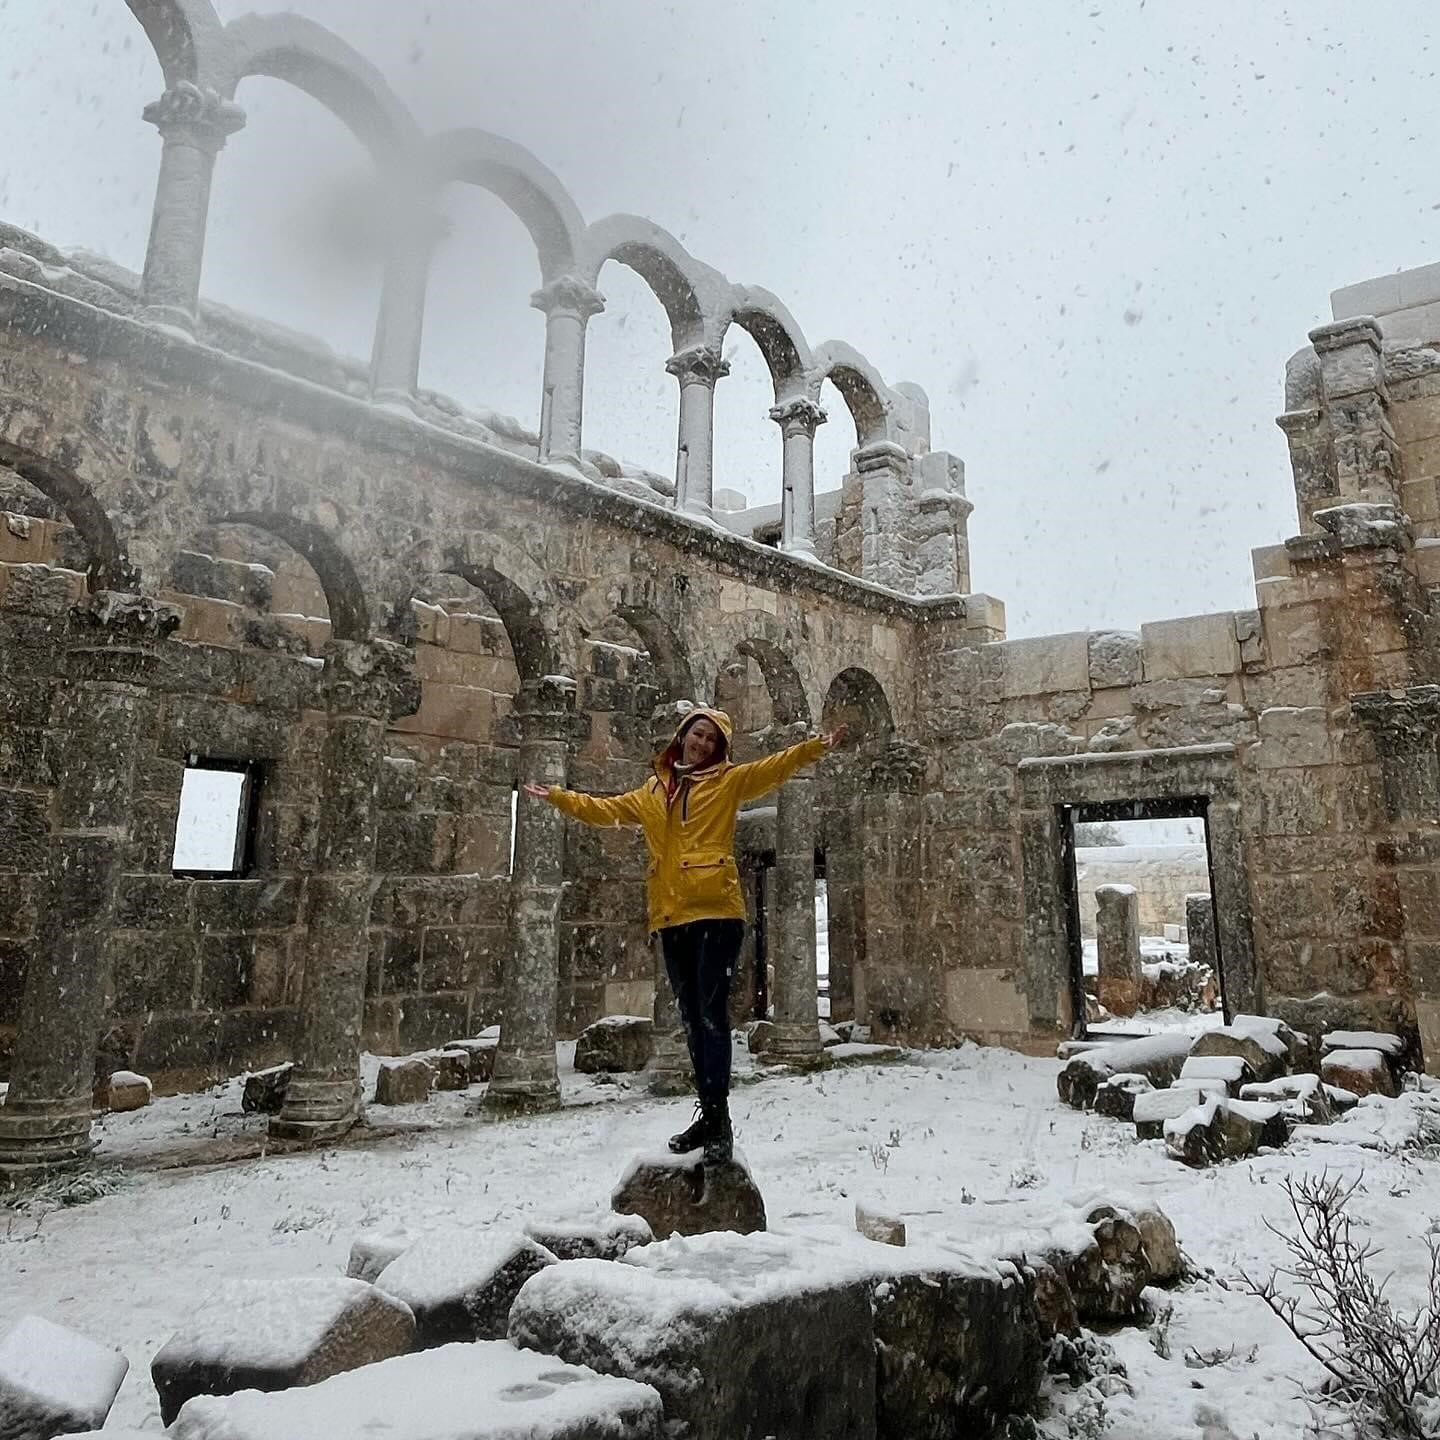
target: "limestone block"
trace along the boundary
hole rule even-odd
[[[281,1110],[294,1066],[290,1061],[276,1066],[247,1074],[244,1081],[241,1104],[243,1113],[277,1114]]]
[[[1225,1086],[1227,1094],[1237,1095],[1241,1085],[1264,1077],[1255,1073],[1245,1058],[1231,1049],[1223,1053],[1191,1054],[1182,1065],[1178,1083],[1191,1081],[1212,1082]]]
[[[1218,962],[1213,899],[1209,893],[1189,893],[1184,899],[1189,951],[1189,958],[1195,965],[1203,965],[1215,969]]]
[[[102,1109],[122,1113],[146,1107],[150,1104],[153,1093],[152,1083],[148,1077],[129,1070],[120,1070],[112,1072],[102,1090]]]
[[[1057,1334],[1072,1336],[1079,1334],[1080,1324],[1074,1297],[1061,1270],[1049,1262],[1032,1257],[1027,1260],[1027,1269],[1032,1278],[1034,1299],[1042,1338],[1047,1343]]]
[[[1089,636],[1089,684],[1094,689],[1134,685],[1142,680],[1142,653],[1140,637],[1137,632],[1096,632]]]
[[[1145,1076],[1136,1074],[1120,1074],[1109,1077],[1096,1088],[1094,1106],[1095,1113],[1129,1121],[1133,1119],[1136,1097],[1155,1088]]]
[[[1142,1039],[1098,1046],[1070,1058],[1057,1078],[1057,1089],[1060,1100],[1076,1109],[1091,1109],[1099,1083],[1115,1074],[1134,1073],[1142,1075],[1156,1086],[1168,1085],[1178,1076],[1182,1065],[1190,1050],[1193,1037],[1174,1034],[1161,1034]]]
[[[525,1233],[539,1245],[561,1260],[594,1259],[617,1261],[634,1248],[651,1243],[654,1237],[649,1224],[640,1216],[603,1212],[591,1218],[575,1219],[538,1220],[526,1224]]]
[[[1276,1035],[1230,1027],[1221,1027],[1204,1032],[1196,1042],[1191,1053],[1191,1061],[1204,1057],[1225,1057],[1239,1060],[1250,1071],[1249,1082],[1272,1080],[1284,1071],[1288,1057],[1286,1046]],[[1187,1074],[1182,1069],[1182,1079]]]
[[[79,1333],[34,1315],[23,1315],[0,1343],[0,1435],[10,1440],[41,1440],[86,1429],[102,1427],[130,1365],[123,1355]]]
[[[1267,1082],[1259,1082],[1242,1086],[1240,1096],[1242,1100],[1263,1102],[1278,1105],[1283,1116],[1291,1123],[1329,1124],[1336,1114],[1328,1091],[1316,1073],[1280,1077]]]
[[[374,1100],[377,1105],[402,1105],[420,1103],[428,1098],[435,1081],[435,1068],[428,1060],[418,1057],[381,1063]]]
[[[1377,1094],[1393,1097],[1398,1093],[1394,1075],[1385,1055],[1379,1049],[1334,1049],[1324,1056],[1321,1062],[1321,1078],[1326,1083],[1349,1091],[1358,1096]]]
[[[1075,633],[999,642],[990,649],[1001,657],[1001,693],[1004,698],[1015,698],[1067,691],[1083,691],[1089,688],[1089,633]]]
[[[493,1073],[495,1054],[498,1047],[498,1026],[496,1035],[483,1035],[469,1039],[452,1041],[444,1048],[448,1051],[459,1050],[466,1052],[469,1064],[470,1083],[488,1083]]]
[[[346,1269],[347,1277],[373,1283],[388,1265],[414,1243],[417,1236],[405,1228],[383,1230],[371,1230],[363,1232],[352,1242]]]
[[[170,1425],[186,1401],[197,1395],[228,1395],[241,1390],[271,1391],[314,1384],[331,1376],[409,1351],[415,1334],[415,1320],[408,1307],[360,1280],[335,1277],[227,1281],[198,1305],[154,1357],[150,1368],[164,1422]]]
[[[1255,548],[1251,551],[1253,575],[1256,581],[1277,578],[1285,579],[1291,576],[1291,566],[1289,552],[1283,544]]]
[[[1114,1015],[1133,1015],[1140,999],[1141,965],[1139,929],[1139,899],[1136,887],[1129,885],[1104,885],[1096,889],[1096,927],[1098,958],[1098,977],[1097,992],[1100,1003]]]
[[[701,1150],[677,1156],[667,1154],[636,1157],[627,1168],[612,1196],[612,1208],[618,1213],[642,1216],[656,1236],[689,1235],[725,1230],[747,1233],[766,1229],[766,1217],[763,1199],[740,1152],[731,1162],[715,1165],[705,1164]]]
[[[471,1082],[470,1053],[464,1049],[457,1047],[433,1052],[425,1058],[434,1069],[434,1088],[439,1091],[455,1091],[467,1089]]]
[[[617,1264],[596,1260],[566,1261],[532,1280],[517,1299],[511,1315],[510,1338],[516,1345],[559,1356],[567,1362],[653,1386],[663,1398],[667,1421],[691,1440],[734,1440],[743,1436],[820,1436],[862,1440],[875,1436],[875,1345],[869,1288],[860,1277],[828,1279],[819,1265],[807,1274],[787,1261],[779,1245],[753,1249],[754,1237],[726,1236],[724,1245],[688,1253],[663,1244],[648,1246]]]
[[[904,1220],[895,1215],[884,1212],[857,1200],[855,1208],[855,1226],[858,1233],[875,1242],[902,1247],[906,1245],[906,1226]]]
[[[1262,1145],[1279,1146],[1285,1143],[1289,1133],[1278,1105],[1225,1099],[1212,1096],[1197,1107],[1165,1122],[1164,1131],[1167,1151],[1191,1166],[1202,1166],[1245,1157],[1254,1153]]]
[[[1416,542],[1415,557],[1418,578],[1423,586],[1440,586],[1440,539],[1421,539]]]
[[[1142,1292],[1152,1281],[1141,1230],[1130,1216],[1107,1205],[1095,1209],[1095,1220],[1086,1222],[1092,1230],[1088,1241],[1076,1251],[1055,1250],[1043,1257],[1064,1275],[1081,1321],[1108,1322],[1134,1315]]]
[[[555,1256],[521,1233],[491,1229],[459,1229],[434,1232],[422,1237],[384,1268],[375,1284],[379,1290],[405,1303],[415,1315],[417,1348],[430,1348],[456,1341],[501,1338],[506,1332],[511,1305],[525,1282],[555,1261]]]
[[[1144,624],[1141,630],[1145,681],[1213,675],[1228,675],[1240,669],[1240,656],[1233,612],[1182,618]]]
[[[1258,719],[1260,743],[1255,752],[1255,764],[1268,769],[1329,764],[1335,761],[1335,749],[1327,711],[1320,707],[1270,707],[1261,712]]]
[[[518,1349],[506,1341],[482,1341],[471,1344],[455,1344],[385,1360],[326,1380],[316,1385],[269,1394],[249,1392],[223,1397],[200,1397],[188,1403],[170,1434],[171,1440],[216,1440],[350,1440],[359,1435],[393,1436],[411,1440],[586,1440],[663,1440],[665,1415],[659,1394],[645,1385],[568,1366],[551,1355]]]
[[[1194,1080],[1137,1095],[1132,1110],[1138,1140],[1163,1139],[1165,1124],[1213,1097],[1224,1098],[1228,1092],[1223,1082]]]
[[[631,1073],[643,1070],[649,1062],[654,1050],[652,1018],[624,1015],[605,1016],[586,1028],[577,1039],[574,1066],[579,1073]]]
[[[751,1023],[747,1028],[747,1047],[751,1054],[763,1054],[769,1047],[774,1035],[774,1023],[767,1020],[759,1020]]]
[[[1025,995],[1020,990],[1013,970],[990,967],[949,969],[944,976],[944,1001],[946,1018],[958,1029],[973,1033],[1024,1034],[1030,1027]],[[852,1036],[856,1043],[868,1043],[868,1038],[860,1040]]]

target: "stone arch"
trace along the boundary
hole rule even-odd
[[[844,342],[828,341],[816,348],[810,398],[819,403],[821,384],[827,379],[836,387],[846,404],[855,426],[857,446],[865,446],[892,439],[891,405],[888,388],[874,367],[860,353]]]
[[[27,448],[0,439],[0,467],[11,471],[43,494],[61,510],[82,540],[87,552],[87,586],[91,591],[105,589],[130,590],[139,584],[139,572],[130,562],[108,513],[90,488],[68,468]]]
[[[250,526],[274,536],[295,550],[313,569],[324,591],[333,639],[357,641],[371,638],[370,609],[355,567],[335,539],[317,524],[278,511],[227,511],[209,523],[215,525],[236,524]]]
[[[713,348],[720,349],[731,325],[737,324],[754,339],[764,358],[771,375],[777,401],[800,393],[804,390],[805,377],[813,368],[813,358],[798,323],[779,299],[761,287],[732,287],[711,327]]]
[[[450,183],[470,183],[493,193],[517,215],[529,232],[537,248],[542,279],[546,283],[572,272],[583,247],[585,225],[577,206],[557,177],[525,148],[484,131],[467,127],[433,137],[424,145],[428,180],[438,188]]]
[[[642,217],[621,214],[607,217],[591,225],[586,231],[579,273],[586,283],[595,286],[605,262],[612,260],[633,270],[645,281],[664,309],[670,323],[674,348],[677,352],[704,340],[704,295],[715,288],[713,273],[693,258],[673,235]]]
[[[732,655],[755,663],[764,681],[776,725],[811,724],[812,707],[798,668],[792,656],[799,648],[794,638],[769,614],[743,615],[741,637],[724,654],[717,669],[717,681],[713,692],[718,703],[723,686],[719,682],[719,674]]]
[[[229,93],[247,76],[261,75],[287,82],[311,96],[337,116],[369,150],[379,164],[391,163],[420,147],[422,134],[410,113],[388,85],[380,71],[342,39],[315,22],[294,14],[247,15],[238,18],[225,27],[232,67]]]
[[[171,86],[186,82],[218,91],[226,86],[226,50],[225,29],[208,0],[126,0],[130,10],[144,30],[161,66],[166,85]]]
[[[827,691],[822,710],[822,726],[828,731],[843,723],[849,726],[852,741],[887,741],[894,733],[893,711],[882,686],[872,673],[858,666],[852,666],[841,671],[833,679]]]
[[[653,610],[645,606],[626,602],[622,599],[613,612],[642,639],[650,656],[652,671],[660,692],[660,703],[666,703],[696,698],[694,678],[688,655],[672,627]]]

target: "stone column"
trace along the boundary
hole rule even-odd
[[[914,541],[915,593],[925,596],[967,594],[970,587],[970,566],[968,544],[968,518],[974,507],[964,493],[964,464],[959,458],[945,451],[930,451],[916,459],[914,514],[911,529]]]
[[[907,561],[904,535],[906,502],[910,487],[910,457],[902,446],[885,440],[856,449],[851,460],[861,483],[861,545],[860,574],[863,579],[908,593],[913,567]]]
[[[1381,334],[1377,323],[1372,317],[1357,317],[1316,327],[1309,336],[1319,360],[1324,407],[1330,428],[1332,475],[1336,493],[1342,502],[1351,500],[1392,505],[1399,505],[1402,465],[1399,449],[1389,415],[1390,401],[1384,374]]]
[[[765,1057],[772,1062],[807,1068],[826,1062],[819,1035],[815,934],[815,822],[812,777],[802,772],[779,789],[776,802],[774,911],[768,933],[774,973],[772,1000],[774,1033]],[[790,745],[806,737],[804,726],[787,727],[780,739]]]
[[[1351,696],[1351,715],[1371,737],[1379,759],[1386,814],[1390,821],[1432,823],[1440,819],[1440,685],[1421,685],[1397,691],[1372,691]]]
[[[1097,902],[1098,998],[1101,1004],[1114,1015],[1132,1016],[1138,1008],[1141,977],[1138,894],[1135,887],[1127,885],[1108,885],[1097,888],[1095,893]]]
[[[826,421],[826,414],[819,405],[804,396],[777,403],[769,412],[770,418],[780,426],[783,438],[781,532],[779,548],[783,551],[815,557],[814,495],[814,437],[819,425]]]
[[[374,638],[367,641],[331,641],[326,648],[320,683],[326,710],[316,859],[305,888],[304,974],[294,1051],[295,1066],[281,1111],[270,1121],[269,1132],[274,1138],[315,1142],[336,1138],[353,1126],[361,1112],[360,1057],[380,780],[388,721],[416,710],[421,695],[411,652],[404,646]]]
[[[676,509],[709,518],[713,508],[713,464],[714,388],[718,379],[728,375],[730,368],[718,351],[704,346],[696,346],[672,356],[666,363],[666,370],[676,377],[680,385],[678,440],[676,471]]]
[[[828,797],[825,818],[825,852],[828,902],[830,1009],[831,1022],[856,1019],[856,972],[863,968],[864,940],[864,769],[867,764],[862,751],[833,756],[824,765],[823,791]]]
[[[405,218],[392,242],[386,260],[378,319],[371,360],[371,394],[378,401],[410,405],[417,389],[430,264],[436,247],[449,233],[449,221],[417,201],[418,211]]]
[[[164,142],[144,268],[141,294],[146,316],[194,333],[214,163],[228,136],[243,127],[246,115],[238,105],[184,80],[145,107],[143,117],[157,126]]]
[[[108,947],[117,884],[129,839],[135,771],[148,738],[149,686],[162,666],[164,641],[180,623],[180,611],[145,597],[100,591],[73,608],[58,669],[61,681],[54,700],[57,782],[53,796],[46,872],[41,895],[39,932],[27,971],[8,1095],[0,1109],[0,1177],[18,1178],[79,1160],[91,1151],[91,1098],[96,1040],[103,1017],[108,978]]]
[[[550,805],[522,798],[518,809],[510,897],[510,943],[502,978],[502,1020],[493,1076],[482,1106],[487,1114],[502,1115],[552,1109],[561,1103],[556,1063],[559,913],[563,882],[564,816]],[[559,677],[523,682],[513,711],[520,730],[519,782],[562,786],[566,779],[569,731],[574,711],[575,682]]]
[[[1213,901],[1210,893],[1195,893],[1184,896],[1189,959],[1193,962],[1209,966],[1219,984],[1219,958],[1216,946],[1216,933]]]
[[[574,276],[562,276],[533,293],[530,304],[546,314],[546,343],[544,363],[539,458],[542,463],[554,459],[579,460],[581,451],[585,342],[588,319],[604,310],[604,297]]]

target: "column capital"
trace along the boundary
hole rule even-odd
[[[605,297],[587,283],[572,275],[562,275],[531,294],[530,304],[547,315],[568,314],[583,321],[605,310]]]
[[[558,742],[566,740],[574,713],[577,685],[572,678],[556,675],[522,682],[516,694],[512,713],[519,727],[521,743],[552,741]]]
[[[165,140],[176,140],[215,154],[223,147],[229,135],[241,129],[246,122],[245,112],[239,105],[222,97],[213,89],[203,89],[189,81],[182,81],[166,90],[158,99],[144,106],[143,118],[157,127]]]
[[[331,640],[324,648],[324,663],[320,683],[328,712],[387,721],[416,711],[421,699],[421,684],[415,672],[413,651],[395,642],[372,638],[368,640]]]
[[[160,662],[160,647],[179,626],[183,614],[178,607],[160,602],[149,596],[100,590],[83,598],[70,612],[63,669],[69,679],[101,682],[144,683]]]
[[[1440,685],[1420,685],[1392,691],[1375,691],[1358,693],[1350,697],[1352,715],[1372,737],[1381,756],[1409,757],[1419,750],[1435,747],[1440,737]]]
[[[923,747],[913,742],[896,739],[888,742],[871,763],[867,779],[867,788],[873,793],[885,793],[918,794],[922,788],[926,765],[926,755]]]
[[[730,374],[730,364],[724,360],[719,350],[703,345],[697,345],[676,353],[665,364],[666,371],[677,377],[682,386],[691,383],[702,383],[713,388],[717,380]]]
[[[768,412],[771,419],[779,424],[786,439],[795,434],[805,434],[812,438],[819,426],[826,421],[827,415],[821,406],[807,397],[799,396],[777,403]]]

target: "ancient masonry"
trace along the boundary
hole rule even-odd
[[[586,225],[553,175],[518,147],[475,130],[425,138],[371,65],[328,31],[289,15],[218,22],[205,0],[129,0],[159,56],[168,89],[146,112],[164,142],[144,277],[67,255],[15,230],[0,231],[0,870],[0,1057],[10,1085],[0,1116],[0,1165],[23,1170],[85,1153],[95,1078],[136,1067],[171,1089],[287,1058],[297,1066],[274,1132],[301,1139],[343,1132],[359,1113],[359,1051],[410,1052],[502,1023],[490,1108],[554,1104],[556,1041],[606,1013],[665,1013],[643,924],[643,852],[632,833],[580,831],[543,806],[511,805],[519,781],[615,790],[638,782],[685,701],[729,705],[747,754],[846,719],[858,739],[742,826],[756,971],[772,972],[773,1059],[815,1063],[814,866],[828,879],[832,1014],[867,1021],[880,1039],[1048,1046],[1071,1033],[1079,940],[1070,861],[1074,822],[1193,813],[1208,827],[1218,960],[1228,1009],[1397,1030],[1434,1063],[1440,1052],[1440,352],[1440,279],[1433,268],[1336,294],[1336,315],[1287,366],[1284,402],[1300,533],[1255,553],[1256,608],[1100,633],[1005,641],[1002,604],[970,589],[961,462],[929,448],[924,392],[886,382],[848,345],[810,345],[774,296],[725,281],[652,223],[621,215]],[[387,268],[369,373],[307,342],[198,301],[211,172],[227,140],[244,143],[236,87],[257,73],[294,83],[331,108],[414,193]],[[513,207],[536,240],[547,338],[538,434],[416,390],[419,339],[439,191],[450,182],[483,185]],[[583,448],[584,347],[609,260],[646,278],[672,323],[680,423],[674,484]],[[711,484],[712,402],[732,324],[753,336],[772,372],[785,487],[779,518],[717,510]],[[197,764],[243,772],[252,801],[234,873],[176,873],[174,843],[182,783]],[[812,444],[828,377],[856,429],[850,474],[816,498]]]

